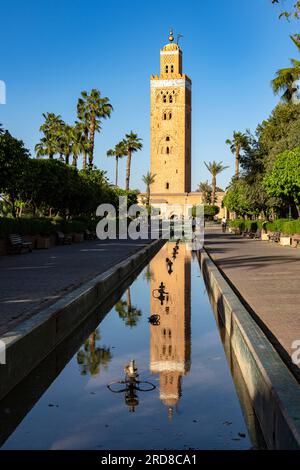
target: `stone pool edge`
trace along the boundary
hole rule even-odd
[[[266,442],[269,449],[300,449],[300,391],[298,383],[268,339],[229,285],[216,265],[206,251],[202,248],[198,258],[209,294],[216,303],[219,313],[230,339],[230,343],[236,357],[249,393],[252,403]]]
[[[106,300],[111,293],[117,288],[144,263],[160,250],[166,240],[159,239],[151,242],[140,250],[103,273],[84,283],[32,317],[19,324],[11,331],[7,332],[0,337],[6,348],[6,364],[0,364],[0,401],[20,382],[70,334],[80,325],[96,307]]]

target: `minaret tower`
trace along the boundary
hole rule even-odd
[[[189,77],[182,73],[182,52],[179,47],[174,41],[173,32],[170,30],[169,42],[160,50],[160,76],[151,76],[151,173],[156,175],[155,181],[151,187],[152,195],[179,195],[191,192],[191,81]]]

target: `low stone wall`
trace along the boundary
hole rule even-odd
[[[289,246],[296,247],[300,246],[300,234],[284,234],[284,233],[280,235],[280,240],[279,238],[278,244],[282,246]],[[270,231],[269,232],[262,231],[260,239],[263,241],[271,241],[271,237],[275,233]],[[242,235],[242,233],[239,228],[232,227],[228,227],[229,234],[230,233],[231,233],[235,235]]]
[[[30,374],[0,401],[0,448],[15,429],[64,368],[86,339],[95,331],[99,324],[134,280],[137,274],[144,268],[142,264],[138,269],[123,282],[119,288],[115,289],[103,303],[101,303],[101,308],[96,308],[73,332],[63,341],[35,368],[34,373]],[[14,407],[11,407],[11,403],[14,403]],[[6,413],[9,408],[10,413]]]
[[[269,449],[300,449],[300,387],[297,381],[283,362],[273,347],[222,275],[204,249],[199,256],[199,260],[206,284],[210,295],[217,305],[218,311],[230,339],[230,345],[236,357],[249,393],[257,417],[267,445]]]
[[[6,345],[6,365],[0,365],[0,400],[23,379],[77,327],[93,312],[95,308],[108,298],[132,273],[149,260],[161,247],[166,240],[155,240],[135,254],[71,292],[61,299],[19,325],[11,332],[7,333],[0,338]]]

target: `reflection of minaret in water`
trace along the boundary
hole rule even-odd
[[[191,291],[191,278],[190,253],[182,242],[179,246],[179,250],[175,259],[172,257],[175,244],[169,242],[160,251],[151,262],[150,269],[153,274],[151,281],[151,315],[158,314],[160,318],[160,325],[151,325],[150,354],[150,372],[160,374],[160,399],[168,408],[169,420],[173,415],[173,409],[177,404],[181,396],[181,379],[190,369],[191,341],[190,321],[191,313],[190,297]],[[162,302],[153,296],[153,291],[158,288],[162,281],[167,294]],[[172,259],[173,263],[171,275],[168,271],[167,258]]]

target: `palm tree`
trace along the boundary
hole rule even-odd
[[[83,100],[79,98],[78,100],[77,107],[77,114],[79,121],[76,121],[75,124],[77,127],[78,131],[80,130],[82,137],[83,146],[83,150],[82,152],[83,158],[82,167],[85,172],[87,168],[87,159],[89,147],[89,129],[88,125],[89,121],[88,114],[87,115],[85,104]]]
[[[212,176],[212,185],[211,202],[212,206],[215,202],[216,192],[216,179],[217,175],[221,173],[223,171],[228,168],[228,166],[224,166],[222,161],[220,162],[213,161],[208,163],[204,162],[206,167],[211,174]]]
[[[91,376],[95,376],[99,374],[100,370],[100,366],[102,365],[104,369],[107,369],[109,363],[112,357],[112,355],[109,348],[105,347],[96,347],[96,341],[101,339],[99,332],[96,329],[89,337],[85,342],[83,348],[78,351],[77,356],[77,362],[80,367],[81,371],[81,375],[87,375],[89,372]]]
[[[205,181],[199,183],[197,191],[201,193],[202,197],[202,202],[205,204],[209,204],[211,200],[211,196],[212,190],[211,185],[207,182],[209,181]]]
[[[110,157],[115,157],[116,161],[115,178],[115,185],[118,186],[118,164],[119,158],[126,156],[127,152],[124,140],[115,145],[116,146],[112,149],[109,149],[107,152],[107,156]]]
[[[143,276],[143,277],[146,281],[148,285],[149,284],[153,278],[153,273],[150,268],[150,264],[148,264],[145,272]]]
[[[249,138],[247,134],[240,132],[234,131],[232,140],[228,139],[226,140],[226,144],[230,145],[230,149],[233,154],[235,154],[235,176],[238,177],[239,175],[239,164],[240,154],[241,150],[246,150],[249,146]]]
[[[58,129],[58,139],[59,153],[65,157],[65,162],[68,166],[69,164],[70,156],[72,152],[73,134],[72,130],[72,126],[62,123],[60,127],[60,129]]]
[[[34,147],[38,157],[47,155],[51,160],[56,153],[60,153],[59,138],[61,131],[62,126],[64,123],[60,116],[53,113],[42,113],[45,121],[40,127],[40,131],[45,135],[40,139],[40,142]]]
[[[146,175],[143,175],[142,179],[146,186],[146,195],[147,193],[146,201],[146,205],[149,206],[150,204],[150,188],[151,186],[155,181],[156,174],[151,174],[151,172],[147,172]]]
[[[126,292],[126,301],[122,299],[115,304],[115,309],[119,316],[125,323],[125,325],[130,327],[131,328],[137,325],[138,322],[142,314],[141,310],[137,309],[136,307],[132,305],[130,288],[128,288]]]
[[[133,153],[137,151],[142,149],[142,144],[141,141],[143,140],[139,138],[137,134],[132,131],[130,133],[125,135],[124,143],[126,147],[127,154],[126,175],[126,183],[125,188],[128,192],[129,188],[130,180],[131,162],[131,158]]]
[[[94,148],[95,132],[99,132],[101,129],[101,120],[110,117],[113,108],[109,101],[109,98],[105,97],[101,98],[101,94],[99,90],[95,89],[92,89],[89,95],[85,90],[81,94],[81,98],[78,99],[77,109],[78,117],[85,126],[84,133],[87,141],[89,145],[87,150],[89,159],[89,169],[93,168]],[[86,168],[86,162],[83,166]]]
[[[296,82],[300,77],[300,61],[295,59],[290,59],[291,64],[292,66],[287,68],[279,69],[276,73],[277,76],[273,79],[271,83],[274,94],[283,93],[281,98],[284,102],[288,103],[293,102],[296,93],[298,89]],[[296,46],[300,53],[300,35],[298,34],[290,36],[290,37]]]
[[[4,131],[3,126],[0,122],[0,135],[4,134]]]
[[[72,166],[76,168],[77,167],[77,163],[78,157],[79,155],[84,153],[85,149],[85,142],[84,135],[82,132],[82,128],[80,123],[75,123],[75,125],[71,127],[71,137],[72,135],[71,144],[71,153],[73,157],[72,160]]]

